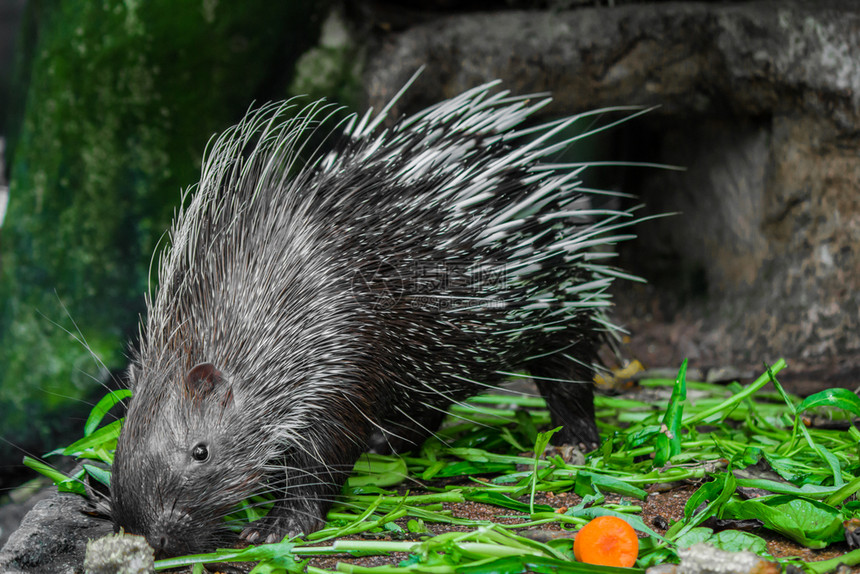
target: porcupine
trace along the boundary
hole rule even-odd
[[[129,375],[133,392],[115,454],[111,490],[114,526],[145,536],[161,556],[205,550],[228,541],[222,518],[243,499],[260,492],[277,493],[273,510],[241,532],[245,540],[261,542],[318,529],[356,459],[367,449],[400,450],[418,444],[439,426],[447,406],[498,383],[512,370],[528,369],[547,402],[554,425],[564,426],[553,441],[595,447],[600,440],[594,420],[592,381],[598,348],[616,328],[605,316],[610,282],[625,274],[605,264],[612,250],[600,248],[631,236],[622,230],[632,222],[631,212],[592,208],[577,178],[583,166],[550,164],[543,162],[587,133],[553,144],[552,139],[589,113],[533,127],[521,127],[523,121],[550,101],[548,97],[511,96],[491,82],[382,128],[391,104],[379,114],[347,118],[333,151],[322,152],[306,137],[338,112],[320,101],[298,110],[295,100],[262,106],[219,137],[205,155],[200,182],[176,217],[159,262],[157,295],[147,297],[147,313]]]

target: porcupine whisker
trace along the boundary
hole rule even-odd
[[[562,353],[576,346],[575,341],[558,349],[554,349],[550,351],[543,353],[528,356],[523,359],[522,364],[528,364],[533,363],[538,360],[558,354]]]
[[[288,478],[291,473],[302,475],[311,476],[318,479],[318,470],[305,468],[292,465],[285,465],[271,464],[266,466],[267,470],[286,472]],[[341,471],[346,470],[350,470],[354,467],[354,462],[351,464],[344,463],[339,465],[335,464],[331,464],[324,467],[326,469],[335,469]]]
[[[296,490],[289,487],[278,490],[274,489],[267,491],[257,493],[258,496],[272,496],[270,500],[257,501],[242,505],[238,508],[242,510],[252,508],[256,508],[268,505],[279,500],[285,500],[290,498],[291,490]],[[306,490],[297,490],[298,494],[305,502],[315,500],[323,502],[333,502],[339,498],[333,495],[328,497],[324,496],[309,496]],[[235,507],[222,513],[223,516],[226,516],[235,510]],[[328,484],[322,483],[317,486],[329,487]],[[277,496],[280,492],[281,496]]]
[[[451,395],[454,391],[452,390],[448,392],[438,389],[428,388],[427,394],[432,398],[435,397],[441,397],[450,404],[457,404],[461,406],[465,406],[464,402],[455,400]],[[441,408],[420,399],[419,403],[425,406],[439,410],[442,412],[447,412],[447,408]]]
[[[419,420],[413,417],[407,412],[398,406],[394,409],[423,431],[427,432],[428,436],[432,436],[444,444],[448,445],[448,442],[440,435],[436,433],[434,429],[428,427]],[[395,434],[389,430],[386,430],[383,434],[384,438],[388,439],[387,435],[390,434],[398,438],[404,438]],[[405,424],[401,423],[394,423],[394,424],[408,430]],[[389,442],[389,446],[391,446],[390,441]]]
[[[52,464],[39,455],[26,449],[3,436],[0,436],[0,441],[6,444],[10,447],[48,467],[58,472],[64,471],[57,466]],[[92,501],[96,507],[98,511],[109,516],[108,498],[105,494],[98,490],[90,489],[85,481],[72,477],[76,481],[84,486],[91,498],[94,496],[98,499]],[[0,489],[1,492],[8,489]],[[8,490],[12,490],[11,486]]]
[[[321,485],[331,483],[320,476],[320,472],[311,471],[295,468],[284,468],[282,467],[273,469],[275,476],[266,481],[264,489],[256,492],[262,492],[273,487],[290,486],[303,487],[317,484]],[[346,472],[352,470],[352,465],[343,465],[341,469],[337,469],[338,472]],[[308,483],[308,479],[314,480]],[[285,476],[281,477],[286,470]]]
[[[496,391],[502,389],[504,385],[498,384],[494,384],[467,378],[456,374],[451,374],[452,377],[470,385],[478,387],[482,387],[489,391]]]
[[[587,363],[570,354],[565,352],[561,352],[560,355],[566,359],[572,362],[585,368],[586,369],[590,369],[594,371],[598,370],[598,366],[594,363]],[[611,372],[611,370],[604,367],[600,369],[604,372]]]
[[[338,496],[309,496],[302,492],[298,495],[300,495],[303,501],[326,502],[337,502],[340,504],[349,505]],[[283,496],[279,497],[275,496],[271,500],[257,501],[242,505],[238,509],[241,510],[263,507],[270,505],[280,500],[284,500],[289,498],[289,496]],[[274,494],[279,491],[272,490],[272,491],[259,494],[260,496]],[[223,516],[226,516],[237,510],[232,508],[230,511],[223,513]],[[284,494],[289,495],[289,488]],[[321,486],[328,486],[326,483]]]
[[[385,436],[387,441],[387,435],[390,434],[394,437],[399,439],[404,440],[405,437],[392,432],[381,424],[377,422],[371,417],[365,413],[362,409],[358,408],[348,397],[346,397],[347,401],[354,407],[354,411],[357,412],[375,428],[381,432]]]
[[[291,509],[291,513],[295,515],[311,518],[316,518],[315,512],[299,507],[295,507],[297,508]],[[307,502],[329,504],[336,502],[338,498],[309,498],[302,495],[302,499]],[[229,521],[233,524],[245,527],[253,527],[254,523],[249,524],[241,519],[237,519]],[[278,500],[276,499],[267,503],[258,503],[248,508],[255,508],[278,502]],[[230,514],[225,514],[216,518],[220,520],[224,519]],[[305,534],[309,534],[307,531]]]
[[[448,415],[466,422],[473,423],[480,426],[486,427],[490,427],[478,421],[471,420],[467,415],[461,415],[455,412],[449,412],[448,409],[439,407],[435,405],[424,403],[424,406],[441,413]],[[452,404],[456,404],[464,408],[468,408],[468,404],[462,401],[452,401]],[[499,417],[501,421],[504,417]],[[490,416],[496,416],[495,414]]]
[[[590,383],[591,381],[574,380],[567,378],[558,378],[541,376],[512,372],[500,371],[496,371],[496,373],[506,376],[512,377],[555,382],[583,384],[584,383]]]
[[[57,322],[51,319],[38,310],[36,312],[56,327],[63,331],[84,348],[99,368],[102,373],[107,375],[114,383],[118,384],[110,371],[101,358],[92,348],[75,320],[55,289],[54,294],[60,307],[74,327],[74,333]],[[82,371],[78,371],[96,382],[106,390],[111,391],[104,378],[95,376]],[[87,405],[94,406],[91,402],[83,401]],[[115,414],[110,415],[116,418]]]
[[[327,496],[323,495],[311,495],[307,489],[297,491],[288,487],[284,490],[277,491],[273,490],[266,493],[260,494],[260,496],[271,496],[271,500],[261,501],[257,501],[240,506],[241,509],[264,507],[268,505],[282,501],[289,500],[293,495],[293,491],[304,503],[311,502],[319,502],[330,503],[339,499],[336,495]],[[322,484],[321,486],[328,488],[328,485]],[[225,516],[230,513],[229,511],[224,513]],[[276,495],[280,492],[280,496]]]

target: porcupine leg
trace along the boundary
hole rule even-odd
[[[600,439],[594,419],[593,388],[593,373],[591,368],[560,356],[547,356],[529,363],[527,367],[533,376],[540,392],[545,399],[550,412],[553,426],[564,427],[551,438],[554,445],[579,445],[589,451],[599,447]],[[577,348],[567,354],[581,358],[586,364],[592,356],[590,345],[580,344],[588,346],[587,353],[582,353],[582,348]]]
[[[363,449],[358,447],[355,440],[334,438],[305,452],[291,454],[283,462],[284,471],[273,473],[272,486],[280,497],[267,515],[247,526],[241,533],[242,538],[252,543],[277,542],[287,536],[292,537],[302,533],[309,534],[323,527],[328,509],[336,498]]]

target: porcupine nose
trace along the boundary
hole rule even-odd
[[[152,536],[147,536],[147,541],[154,550],[156,559],[165,558],[171,556],[170,552],[171,550],[170,537],[163,533]]]
[[[152,536],[147,536],[147,541],[154,550],[156,559],[161,559],[173,557],[185,554],[187,549],[185,545],[181,544],[176,538],[172,537],[166,533],[162,533]]]
[[[145,536],[147,541],[154,550],[156,559],[160,559],[172,557],[188,553],[190,546],[181,523],[176,524],[158,525],[150,530]]]
[[[152,545],[157,555],[161,555],[165,554],[169,546],[168,541],[168,537],[164,535],[160,535],[155,541],[150,541],[151,547]]]

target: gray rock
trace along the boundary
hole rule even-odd
[[[0,547],[1,549],[9,537],[20,525],[24,517],[39,501],[53,497],[56,493],[56,489],[48,479],[35,479],[11,491],[8,498],[0,507]]]
[[[664,565],[655,569],[648,569],[648,574],[777,574],[782,570],[777,562],[768,561],[751,552],[745,551],[733,553],[721,550],[703,543],[698,543],[686,549],[679,549],[678,554],[682,562],[678,565]]]
[[[12,534],[0,552],[0,573],[23,573],[84,574],[83,564],[88,540],[102,537],[113,531],[109,521],[85,514],[88,506],[84,498],[76,495],[59,493],[53,497],[39,502],[26,516],[17,531]]]

